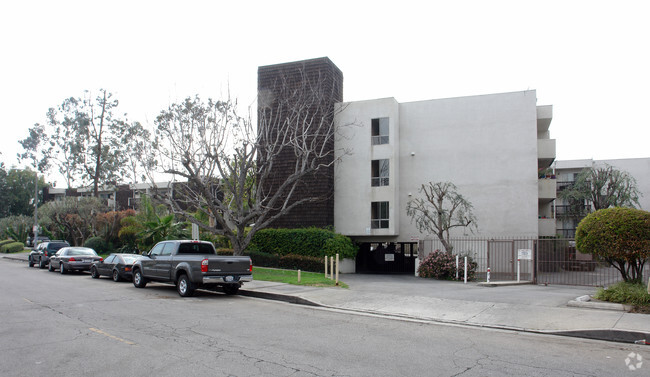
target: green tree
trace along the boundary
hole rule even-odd
[[[48,122],[47,127],[37,125],[40,129],[40,141],[47,141],[48,148],[40,150],[47,151],[47,161],[53,162],[58,168],[59,173],[64,176],[68,187],[74,187],[78,181],[83,185],[90,184],[93,188],[94,197],[98,195],[99,186],[120,179],[125,173],[125,151],[128,147],[123,142],[122,136],[132,127],[126,120],[114,115],[118,102],[112,94],[101,88],[95,99],[87,90],[82,98],[71,97],[64,100],[62,104],[55,108],[50,108],[47,114]],[[30,129],[30,136],[23,145],[26,150],[35,153],[34,133]]]
[[[36,175],[33,171],[21,169],[11,169],[7,171],[0,169],[0,198],[2,199],[0,207],[0,218],[15,215],[20,215],[33,216],[34,212],[34,201],[35,179]],[[41,175],[38,182],[39,202],[42,201],[42,189],[47,185]]]
[[[152,174],[157,166],[157,160],[154,154],[149,152],[156,147],[156,140],[152,138],[151,132],[145,128],[138,122],[122,122],[119,124],[121,131],[121,139],[120,143],[123,148],[123,153],[125,165],[125,172],[133,184],[139,181],[153,180]]]
[[[590,214],[581,221],[576,232],[576,247],[580,252],[592,254],[602,258],[618,270],[625,281],[632,282],[643,282],[642,274],[645,263],[650,256],[650,212],[631,208],[623,208],[617,207],[598,210]]]
[[[0,219],[0,238],[2,239],[11,238],[15,240],[20,242],[25,243],[32,226],[33,222],[33,218],[29,216],[20,215],[18,216],[11,216],[5,217]]]
[[[560,197],[573,204],[580,204],[586,201],[592,204],[594,210],[598,210],[613,207],[629,207],[634,208],[639,205],[639,197],[641,194],[637,187],[635,178],[626,171],[619,170],[609,165],[598,168],[594,167],[581,171],[577,177],[574,184],[561,192]]]
[[[59,238],[66,239],[73,245],[81,246],[89,237],[98,235],[97,216],[107,210],[104,201],[93,197],[67,197],[60,201],[52,201],[45,204],[41,207],[41,213],[43,217],[47,217],[50,224],[52,233]]]
[[[477,226],[475,217],[472,212],[473,208],[472,204],[459,193],[457,187],[451,182],[430,182],[421,186],[418,192],[424,196],[420,198],[413,198],[407,202],[407,214],[415,224],[419,231],[424,234],[435,234],[445,248],[447,253],[453,252],[453,246],[450,242],[450,231],[454,228],[466,228],[475,229]]]

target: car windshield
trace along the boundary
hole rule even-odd
[[[69,249],[67,255],[94,255],[92,256],[98,255],[91,249]]]
[[[178,254],[215,254],[215,251],[211,244],[205,243],[200,243],[184,243],[180,245],[178,250]]]

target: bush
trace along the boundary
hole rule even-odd
[[[306,228],[302,229],[264,229],[257,232],[254,236],[248,249],[282,256],[292,254],[321,258],[325,256],[333,256],[338,253],[341,259],[346,258],[355,258],[357,252],[357,248],[351,240],[347,237],[328,230],[316,228]]]
[[[234,255],[234,250],[229,248],[216,248],[216,251],[217,255],[231,256]]]
[[[280,256],[262,252],[254,251],[245,252],[245,254],[251,257],[254,266],[298,270],[314,272],[324,272],[324,261],[319,258],[307,256],[292,254]]]
[[[623,281],[615,284],[605,289],[600,288],[594,297],[599,300],[631,305],[644,306],[650,306],[650,294],[647,293],[647,287],[643,284],[631,283]]]
[[[0,247],[7,244],[16,242],[15,240],[11,239],[6,239],[8,240],[4,240],[0,241]]]
[[[425,278],[434,278],[442,280],[455,280],[456,272],[456,256],[439,250],[436,250],[428,255],[421,263],[418,268],[418,276]],[[467,270],[468,280],[474,280],[476,276],[477,263],[470,257],[468,255],[468,272]],[[459,279],[464,279],[464,256],[459,256]]]
[[[23,243],[19,242],[11,242],[0,246],[0,252],[3,253],[11,253],[20,252],[24,250],[25,248]]]
[[[83,246],[94,249],[98,254],[106,254],[110,251],[108,245],[104,239],[100,237],[89,237],[85,242]]]
[[[619,271],[625,281],[642,283],[643,269],[646,261],[650,256],[650,212],[631,208],[608,208],[599,210],[588,215],[580,222],[576,230],[576,247],[580,252],[592,254],[605,260]]]

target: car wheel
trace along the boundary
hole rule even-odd
[[[67,271],[62,261],[59,266],[60,273],[62,274],[66,274]]]
[[[46,263],[41,259],[43,258],[39,259],[39,267],[40,269],[44,269],[46,265]]]
[[[139,288],[143,288],[145,287],[147,283],[146,279],[142,276],[141,271],[138,269],[133,272],[133,283],[135,287]]]
[[[223,292],[228,295],[233,295],[237,294],[240,287],[238,286],[240,285],[230,284],[232,285],[227,285],[223,286]]]
[[[48,269],[50,272],[54,272],[54,270],[53,263],[49,263]]]
[[[177,281],[177,290],[180,296],[185,297],[189,297],[193,295],[194,293],[195,288],[194,284],[190,281],[186,274],[181,274],[183,275],[180,275]]]
[[[114,282],[118,282],[122,280],[117,269],[114,269],[112,272],[112,278]]]
[[[28,264],[30,268],[34,266],[34,263],[30,255],[28,258]]]
[[[101,276],[100,275],[97,270],[95,266],[92,266],[90,270],[91,277],[97,279]]]

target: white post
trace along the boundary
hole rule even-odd
[[[328,258],[329,257],[325,256],[325,278],[329,277],[328,276]]]
[[[520,259],[518,259],[517,262],[517,281],[519,284],[520,280]]]
[[[330,257],[330,279],[333,279],[334,277],[334,257]]]
[[[459,255],[456,255],[456,280],[459,280]]]
[[[467,257],[464,257],[464,284],[468,283],[467,282]]]
[[[301,281],[301,271],[302,270],[298,269],[298,273],[297,278],[299,284]]]
[[[490,281],[490,269],[488,266],[487,271],[487,283],[491,282]]]
[[[337,252],[336,257],[336,272],[335,285],[337,285],[338,287],[339,279],[339,255]]]
[[[648,286],[648,291],[647,289],[649,295],[650,293],[650,279],[649,277]]]

